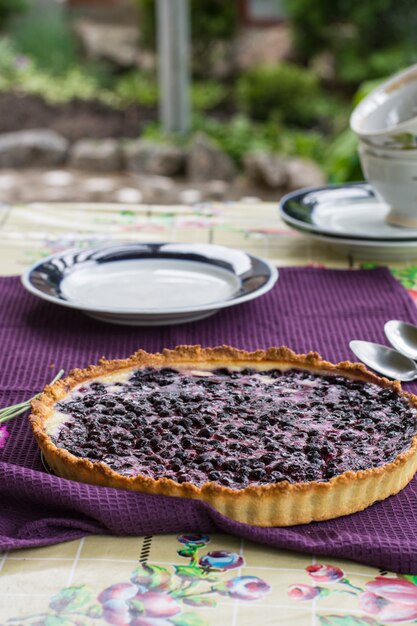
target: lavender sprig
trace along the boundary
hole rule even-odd
[[[18,404],[13,405],[0,409],[0,423],[5,422],[14,418],[28,410],[30,407],[30,403],[40,395],[40,392],[31,398]],[[59,379],[63,376],[65,370],[61,369],[54,378],[49,384],[52,385]]]

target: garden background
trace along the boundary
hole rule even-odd
[[[192,130],[185,135],[166,135],[158,122],[158,94],[155,22],[155,0],[0,0],[0,200],[44,200],[110,199],[129,202],[191,202],[253,195],[271,200],[296,187],[363,179],[356,151],[356,139],[348,128],[352,107],[381,80],[416,61],[416,14],[412,0],[232,0],[190,0],[192,52]],[[39,172],[50,172],[43,189]],[[23,168],[25,184],[16,177]],[[111,173],[117,184],[105,183]]]

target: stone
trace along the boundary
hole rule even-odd
[[[89,178],[84,181],[84,188],[89,195],[96,195],[105,194],[110,192],[114,190],[116,186],[116,182],[110,178],[106,177],[101,178],[97,177],[92,177],[94,178]]]
[[[238,70],[244,70],[262,64],[276,64],[286,59],[291,55],[292,45],[291,27],[289,21],[284,21],[279,24],[272,25],[267,27],[263,26],[248,26],[241,28],[238,34],[235,45],[235,60]]]
[[[128,170],[141,174],[149,174],[157,176],[176,176],[182,174],[185,168],[185,152],[180,148],[173,145],[157,143],[139,139],[140,140],[129,142],[125,145],[124,152],[126,166]]]
[[[217,200],[224,200],[231,186],[226,181],[220,180],[211,180],[207,185],[205,191],[206,191],[206,195],[208,199]]]
[[[53,170],[47,172],[42,176],[42,180],[45,185],[53,187],[66,187],[73,184],[74,180],[74,177],[71,173],[64,170]]]
[[[289,190],[294,190],[305,187],[315,187],[325,185],[327,181],[324,173],[318,164],[310,160],[298,158],[290,159],[286,162],[287,180],[287,186]]]
[[[201,182],[213,180],[231,181],[236,177],[236,168],[233,162],[229,156],[215,145],[209,138],[202,134],[198,134],[195,138],[188,152],[187,159],[187,175],[190,181]]]
[[[138,189],[131,187],[123,187],[119,189],[114,193],[114,200],[121,203],[126,204],[140,204],[143,200],[143,193]]]
[[[262,185],[274,189],[281,189],[287,186],[288,177],[285,160],[279,155],[261,151],[255,151],[244,156],[244,167],[247,178],[253,183],[257,185]]]
[[[87,56],[91,60],[98,61],[103,60],[108,61],[119,67],[125,68],[136,66],[138,63],[140,54],[139,49],[139,27],[134,23],[129,25],[123,24],[100,23],[87,19],[80,19],[75,24],[75,31],[79,38]]]
[[[70,150],[69,157],[69,164],[76,169],[99,172],[110,172],[122,169],[122,150],[120,144],[116,139],[109,138],[100,140],[82,139],[74,143]]]
[[[178,191],[175,183],[170,177],[154,176],[148,176],[140,180],[140,183],[143,190],[146,201],[152,203],[172,203],[177,201]]]
[[[8,191],[13,189],[17,186],[19,181],[17,177],[14,173],[5,173],[0,175],[0,191]]]
[[[7,133],[0,135],[0,168],[13,168],[39,166],[54,166],[62,163],[66,160],[69,143],[65,138],[54,131],[46,129],[34,129]]]
[[[203,198],[203,195],[200,189],[183,189],[179,194],[179,202],[182,204],[191,205],[196,204],[202,202]]]

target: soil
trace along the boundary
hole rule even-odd
[[[139,105],[132,105],[122,110],[114,108],[98,101],[89,101],[75,100],[62,104],[48,104],[39,96],[8,93],[2,93],[0,97],[0,133],[37,128],[47,128],[57,131],[71,141],[83,138],[127,137],[132,138],[138,137],[146,124],[157,119],[157,110]]]

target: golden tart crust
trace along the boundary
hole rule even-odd
[[[129,369],[147,367],[174,367],[191,368],[195,365],[208,368],[225,367],[289,368],[293,367],[310,372],[337,375],[391,389],[406,399],[412,408],[417,408],[417,397],[402,391],[400,384],[374,375],[361,364],[346,362],[331,364],[313,352],[301,356],[284,347],[249,352],[225,346],[205,349],[199,346],[181,346],[156,354],[150,354],[140,350],[126,360],[100,360],[98,364],[82,370],[74,369],[67,378],[45,388],[42,394],[32,402],[32,412],[29,418],[34,434],[47,463],[56,474],[64,478],[97,485],[126,489],[146,493],[197,499],[208,503],[224,515],[240,522],[260,526],[286,526],[325,520],[360,511],[372,504],[398,492],[406,486],[417,470],[417,434],[410,442],[410,447],[390,462],[380,466],[358,471],[347,471],[324,482],[320,481],[293,483],[286,481],[270,484],[254,484],[238,489],[223,486],[216,482],[208,482],[198,486],[188,482],[179,483],[169,478],[157,479],[142,475],[126,476],[118,473],[102,462],[95,462],[75,456],[68,451],[55,445],[46,431],[46,424],[56,403],[64,399],[75,386],[102,376]]]

